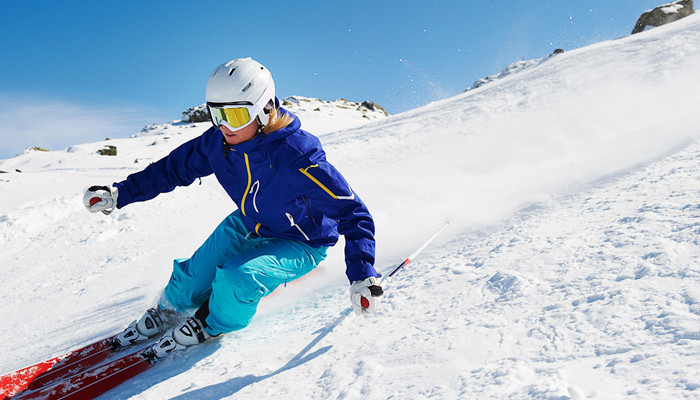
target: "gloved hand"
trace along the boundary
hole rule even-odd
[[[354,310],[357,315],[372,313],[379,305],[381,297],[383,294],[383,289],[381,288],[379,279],[375,277],[370,277],[360,281],[356,281],[351,284],[350,291],[350,297]]]
[[[86,190],[83,200],[85,207],[91,212],[95,213],[101,211],[106,215],[108,215],[117,207],[117,202],[118,192],[116,188],[112,188],[105,186],[92,186]]]

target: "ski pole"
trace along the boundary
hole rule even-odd
[[[428,239],[413,253],[406,259],[397,267],[390,273],[381,280],[381,284],[388,282],[389,279],[394,277],[394,275],[408,264],[434,240],[449,224],[449,221],[447,221]]]

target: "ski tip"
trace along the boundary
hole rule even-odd
[[[4,400],[12,398],[18,394],[23,392],[28,388],[32,381],[48,371],[62,358],[60,357],[56,357],[22,369],[21,369],[0,377],[0,399]]]

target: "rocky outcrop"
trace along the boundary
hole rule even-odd
[[[315,98],[309,98],[301,96],[291,96],[282,100],[282,106],[286,108],[293,113],[302,112],[307,110],[320,111],[347,110],[352,110],[356,111],[364,117],[368,118],[372,115],[387,116],[391,115],[385,109],[376,103],[368,100],[361,103],[357,102],[353,102],[342,98],[337,100],[327,101]]]
[[[205,122],[209,121],[210,117],[209,118],[209,113],[207,109],[206,104],[203,104],[198,106],[190,108],[182,113],[182,122],[188,123]]]
[[[692,0],[681,0],[660,6],[645,12],[639,17],[632,32],[634,34],[644,31],[648,26],[657,27],[680,19],[688,16],[694,13],[693,2]]]
[[[390,114],[378,104],[371,101],[365,101],[361,103],[361,106],[371,111],[378,111],[382,112],[386,115],[389,116]]]
[[[41,147],[35,146],[33,146],[28,148],[27,147],[26,151],[36,151],[45,152],[49,152],[50,150]]]
[[[98,150],[97,153],[104,156],[116,156],[117,154],[117,147],[112,145],[105,145],[104,148]]]

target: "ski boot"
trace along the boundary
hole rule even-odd
[[[167,326],[171,326],[177,313],[170,310],[166,310],[159,308],[149,308],[138,321],[134,321],[121,333],[108,341],[114,351],[116,351],[133,344],[147,340],[148,338],[163,332],[166,330]]]
[[[194,345],[202,343],[211,337],[204,328],[205,327],[196,317],[190,317],[176,327],[169,329],[160,340],[141,354],[152,363],[163,358],[174,351],[181,350]]]

